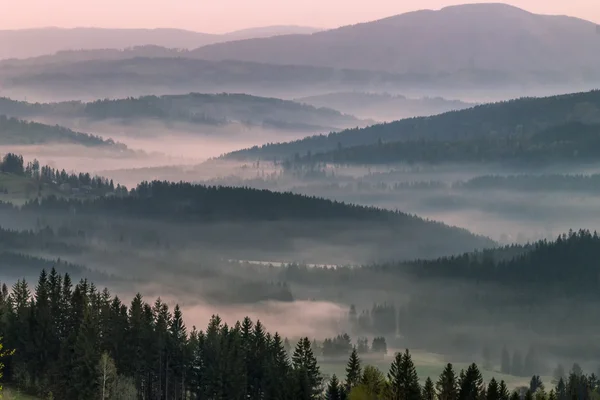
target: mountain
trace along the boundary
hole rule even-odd
[[[100,98],[116,98],[133,96],[175,94],[194,92],[232,92],[291,99],[337,92],[404,93],[417,97],[478,98],[499,100],[527,95],[538,96],[587,90],[600,82],[600,69],[589,74],[583,79],[558,73],[512,73],[472,69],[446,74],[410,73],[405,74],[344,68],[340,69],[302,65],[281,65],[230,60],[210,61],[194,58],[192,52],[153,46],[147,46],[124,50],[89,50],[64,52],[53,55],[23,60],[0,60],[0,96],[37,101],[83,100],[88,101]]]
[[[126,150],[127,148],[122,144],[116,143],[111,139],[105,140],[100,137],[74,131],[57,125],[53,126],[34,122],[30,122],[8,117],[4,115],[0,115],[0,145],[24,145],[61,143],[59,144],[75,144],[90,147],[108,147],[115,150]]]
[[[389,121],[418,116],[426,116],[440,114],[444,112],[468,108],[476,105],[458,100],[448,100],[440,97],[410,98],[400,95],[393,95],[385,93],[343,92],[312,96],[296,99],[296,101],[319,107],[330,107],[345,113],[367,118],[371,118],[382,121]]]
[[[569,123],[600,124],[600,90],[540,98],[524,98],[508,101],[481,105],[466,110],[454,111],[435,116],[413,118],[375,125],[361,129],[352,129],[327,135],[313,136],[292,142],[271,144],[231,153],[227,157],[236,158],[257,158],[288,157],[297,154],[301,155],[334,150],[342,151],[346,147],[381,144],[392,142],[411,141],[415,143],[422,141],[435,141],[498,140],[517,135],[529,137],[552,127]]]
[[[320,32],[310,35],[292,35],[208,45],[193,51],[196,56],[209,60],[225,60],[230,59],[288,65],[308,65],[405,73],[449,73],[472,69],[518,73],[535,72],[541,74],[558,72],[583,76],[600,68],[600,38],[595,23],[571,17],[538,15],[504,4],[471,4],[444,8],[438,11],[425,10],[407,13],[372,22],[358,24]]]
[[[109,120],[130,124],[141,119],[160,121],[165,123],[180,122],[197,125],[226,125],[231,123],[289,130],[322,132],[367,125],[367,123],[352,116],[343,114],[330,108],[321,108],[280,99],[259,97],[242,94],[209,94],[191,93],[184,95],[149,96],[112,100],[100,100],[88,103],[78,102],[71,102],[35,104],[10,100],[6,98],[0,98],[0,113],[18,117],[35,118],[51,118],[56,120],[80,118],[90,122]]]
[[[0,30],[0,59],[15,58],[29,58],[69,50],[92,49],[123,49],[131,47],[151,45],[179,49],[191,49],[214,43],[230,41],[290,34],[309,34],[318,31],[318,29],[296,26],[273,26],[247,29],[219,35],[202,33],[178,29],[124,29],[78,28],[69,29],[55,28],[46,28],[15,30]]]

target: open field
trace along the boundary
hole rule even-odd
[[[412,358],[417,370],[417,372],[422,384],[429,376],[435,383],[448,362],[442,356],[432,353],[411,351]],[[499,366],[493,370],[486,370],[480,367],[484,379],[487,383],[493,376],[497,381],[504,380],[509,388],[513,389],[520,386],[528,386],[531,378],[523,377],[519,377],[503,374],[499,370]],[[322,373],[328,376],[335,374],[341,378],[347,376],[345,371],[347,360],[341,359],[337,360],[327,359],[319,359],[319,364]],[[362,366],[371,365],[376,367],[381,370],[386,375],[394,359],[394,353],[389,352],[385,357],[366,355],[361,356]],[[456,373],[458,375],[461,369],[467,369],[468,363],[452,363]],[[549,384],[552,377],[542,377],[542,381]]]

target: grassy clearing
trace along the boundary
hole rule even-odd
[[[419,377],[423,383],[428,376],[435,382],[448,362],[442,356],[435,354],[423,352],[411,352]],[[493,376],[497,381],[504,380],[509,388],[515,388],[519,386],[528,386],[530,378],[519,377],[503,374],[499,371],[499,367],[494,370],[481,370],[484,379],[487,383]],[[346,374],[345,370],[347,361],[343,359],[335,360],[328,360],[320,359],[319,364],[323,373],[329,375],[335,374],[342,379]],[[387,374],[390,366],[393,361],[394,354],[389,354],[384,357],[361,356],[363,365],[371,365],[376,367]],[[454,368],[458,376],[459,371],[468,367],[468,363],[453,363]],[[543,382],[547,385],[549,385],[551,377],[542,377]]]

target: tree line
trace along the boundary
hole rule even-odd
[[[299,166],[329,163],[343,165],[376,165],[404,163],[409,164],[425,163],[430,164],[453,163],[498,163],[512,166],[516,165],[533,168],[558,162],[573,163],[590,162],[597,161],[600,148],[600,124],[585,124],[578,122],[567,122],[529,136],[518,133],[504,136],[492,135],[451,140],[421,139],[386,142],[381,141],[377,143],[338,148],[330,151],[313,153],[309,151],[303,156],[298,153],[281,164],[287,170],[293,170]]]
[[[317,135],[294,141],[283,143],[271,143],[229,153],[223,157],[235,159],[247,159],[280,160],[292,157],[296,154],[305,155],[309,152],[315,154],[359,146],[375,146],[379,143],[432,141],[451,142],[469,141],[484,137],[482,144],[487,140],[507,138],[513,136],[530,137],[549,128],[571,122],[589,124],[600,124],[597,105],[600,100],[600,90],[539,98],[524,98],[481,105],[469,109],[449,112],[435,116],[411,118],[375,125],[360,129],[350,129],[326,135]]]
[[[87,188],[95,193],[103,194],[112,193],[120,195],[124,195],[128,194],[127,188],[119,184],[115,185],[112,179],[108,179],[100,176],[93,176],[88,173],[69,173],[64,169],[60,170],[46,165],[42,167],[37,159],[26,163],[21,155],[10,153],[5,154],[0,162],[0,172],[7,173],[34,179],[38,184],[49,184],[59,188],[76,188],[80,189]]]
[[[0,143],[8,145],[26,145],[56,143],[66,143],[77,144],[89,147],[108,146],[116,146],[117,144],[111,139],[105,140],[98,136],[73,131],[67,128],[56,125],[54,126],[33,122],[25,121],[4,115],[0,115],[0,132],[3,132],[0,136]],[[119,148],[126,149],[124,145],[118,144]]]
[[[477,364],[473,364],[458,373],[449,363],[435,384],[428,377],[422,386],[409,350],[395,354],[387,375],[370,365],[363,368],[356,346],[352,350],[347,364],[345,381],[340,381],[337,376],[326,377],[321,371],[309,338],[300,338],[290,355],[286,349],[286,340],[276,333],[270,334],[260,321],[253,322],[249,317],[230,326],[215,314],[205,330],[187,329],[179,305],[171,311],[167,304],[158,299],[152,304],[145,302],[140,294],[136,295],[128,306],[106,289],[99,291],[94,284],[84,279],[74,286],[68,274],[59,274],[54,269],[48,274],[43,270],[33,291],[24,280],[17,281],[10,291],[4,284],[0,291],[0,335],[9,354],[4,353],[4,377],[7,382],[44,398],[87,399],[255,399],[307,400],[312,399],[453,400],[500,399],[591,399],[598,395],[598,379],[593,375],[587,376],[579,369],[574,369],[567,377],[558,379],[555,388],[547,392],[538,375],[532,377],[530,387],[519,389],[511,393],[504,382],[491,379],[486,385]]]

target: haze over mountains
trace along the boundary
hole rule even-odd
[[[299,35],[247,40],[206,46],[193,52],[196,57],[212,60],[223,60],[232,59],[279,64],[310,65],[343,68],[378,70],[400,73],[450,73],[469,69],[495,71],[502,73],[521,73],[525,72],[556,73],[567,71],[574,74],[594,73],[600,65],[600,38],[593,23],[570,17],[537,15],[505,4],[475,4],[449,7],[436,11],[417,11],[380,20],[321,32],[308,36]]]
[[[0,377],[5,388],[27,394],[31,400],[62,399],[178,400],[183,399],[324,399],[431,400],[437,397],[432,379],[422,388],[416,375],[434,377],[447,366],[438,398],[564,400],[577,390],[583,400],[600,399],[600,379],[578,372],[597,371],[600,364],[598,277],[600,273],[600,89],[600,28],[578,18],[534,14],[503,4],[478,4],[415,12],[326,31],[280,25],[215,36],[175,29],[99,29],[0,31]],[[22,0],[14,4],[70,2],[105,24],[139,24],[153,12],[182,11],[171,3],[224,12],[216,24],[250,23],[262,0],[225,0],[221,2],[122,0]],[[353,7],[362,8],[362,19],[377,9],[376,1],[341,5],[331,0],[304,21],[308,25],[331,7],[347,16]],[[76,9],[57,7],[43,22],[72,20]],[[365,359],[363,380],[353,371],[359,362],[346,362],[353,348]],[[307,6],[308,0],[264,0],[281,7]],[[413,366],[409,353],[395,353],[406,348],[420,349]],[[403,10],[425,3],[405,0]],[[266,334],[263,321],[282,336]],[[1,59],[3,52],[30,58]],[[95,289],[109,283],[112,293]],[[447,368],[449,362],[457,363],[456,374]],[[0,398],[21,399],[4,391]],[[93,13],[93,3],[108,14]],[[143,299],[161,297],[152,306]],[[208,329],[198,329],[212,316]],[[564,373],[575,360],[570,377]]]
[[[60,51],[90,49],[124,49],[132,47],[151,45],[177,49],[192,49],[210,44],[228,41],[291,34],[310,34],[319,30],[314,28],[295,26],[270,26],[242,30],[224,34],[210,34],[177,29],[119,29],[85,28],[64,29],[60,28],[46,28],[19,30],[0,30],[0,59],[33,57],[55,53]]]

